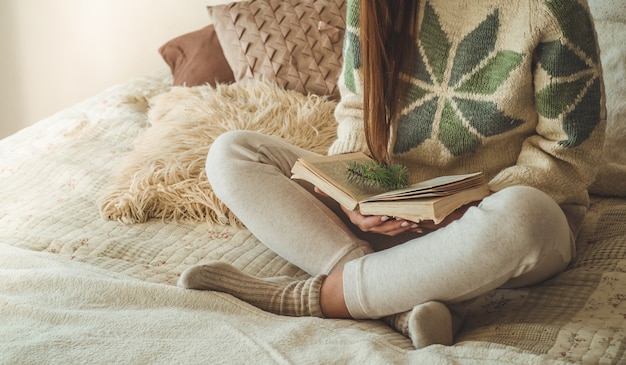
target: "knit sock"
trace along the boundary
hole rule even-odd
[[[208,290],[224,292],[232,295],[263,310],[284,316],[304,316],[323,317],[319,300],[321,284],[327,275],[319,275],[306,280],[298,280],[286,277],[268,278],[262,279],[251,276],[224,262],[216,261],[203,265],[193,266],[184,271],[178,281],[178,286],[190,289]]]
[[[453,341],[453,330],[451,313],[445,304],[439,302],[431,301],[416,306],[410,311],[389,316],[383,318],[383,321],[402,334],[410,339],[417,350],[434,344],[451,345]]]

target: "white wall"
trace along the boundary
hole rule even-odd
[[[206,6],[224,1],[216,0],[0,0],[0,139],[24,127],[95,94],[108,87],[133,77],[151,73],[167,67],[158,52],[158,48],[169,39],[184,33],[198,29],[209,23]]]

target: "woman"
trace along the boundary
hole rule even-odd
[[[290,168],[299,156],[312,154],[275,138],[245,131],[226,133],[215,141],[207,160],[210,183],[219,197],[264,244],[313,276],[301,282],[288,278],[253,278],[220,261],[192,267],[180,276],[180,287],[228,292],[263,309],[282,315],[339,318],[381,318],[411,339],[417,349],[435,343],[450,344],[458,324],[448,307],[500,287],[517,287],[535,284],[563,270],[574,256],[575,238],[589,202],[587,187],[593,180],[603,138],[605,116],[601,67],[592,21],[585,0],[532,0],[518,3],[507,0],[476,0],[468,3],[446,0],[349,0],[342,75],[339,80],[342,96],[335,113],[339,133],[329,152],[333,154],[364,150],[380,161],[407,165],[415,182],[441,175],[482,171],[490,178],[491,196],[459,209],[437,226],[431,222],[410,222],[383,216],[366,216],[339,206],[314,188],[290,179]]]

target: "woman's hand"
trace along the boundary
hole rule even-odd
[[[341,205],[341,208],[352,223],[364,232],[371,232],[391,236],[395,236],[408,231],[413,231],[419,233],[423,232],[422,231],[417,223],[386,216],[364,216],[357,210],[350,210]],[[317,194],[328,196],[322,191],[316,187],[314,189]]]
[[[431,220],[427,220],[419,222],[414,222],[402,219],[398,219],[386,216],[367,216],[363,215],[357,210],[350,210],[342,206],[341,208],[352,223],[364,232],[371,232],[391,236],[395,236],[410,231],[416,233],[421,233],[425,234],[446,226],[455,220],[460,219],[470,206],[476,206],[481,202],[477,201],[466,205],[459,208],[449,215],[440,223],[436,224]],[[327,195],[318,188],[315,186],[315,190],[318,194]]]
[[[422,231],[417,223],[385,216],[372,215],[368,216],[363,215],[357,210],[350,210],[342,206],[342,209],[354,225],[364,232],[371,232],[391,236],[395,236],[410,231],[421,233]]]

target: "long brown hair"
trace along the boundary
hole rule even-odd
[[[367,143],[373,157],[380,162],[389,163],[390,158],[388,148],[390,137],[390,126],[394,119],[398,117],[402,108],[404,100],[403,96],[406,90],[405,83],[398,82],[401,70],[405,69],[409,64],[416,48],[418,11],[420,0],[360,0],[361,45],[363,61],[364,113],[364,126]]]

